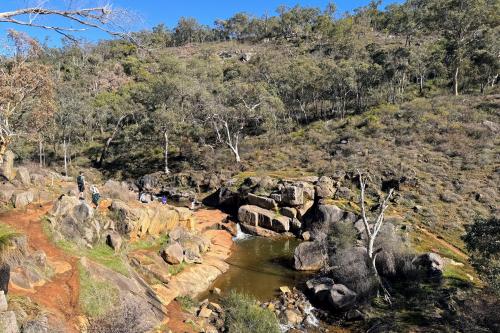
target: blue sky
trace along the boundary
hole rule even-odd
[[[164,23],[169,27],[174,27],[180,17],[193,17],[203,24],[212,25],[215,20],[227,18],[238,12],[246,12],[260,17],[265,14],[274,15],[276,8],[280,5],[293,6],[297,4],[308,6],[323,8],[328,4],[329,0],[248,0],[244,1],[226,0],[109,0],[114,6],[128,9],[136,13],[141,19],[136,21],[132,29],[139,30],[152,27],[160,23]],[[28,32],[32,36],[42,40],[49,38],[49,44],[57,45],[60,39],[59,35],[38,29],[26,28],[0,22],[0,38],[3,39],[7,29],[14,29]],[[370,0],[340,0],[334,1],[340,14],[368,4]],[[36,2],[35,0],[0,0],[0,12],[26,7]],[[98,3],[106,3],[104,0],[91,1],[87,0],[45,0],[47,6],[65,3],[75,3],[81,6]],[[111,38],[101,32],[93,30],[85,33],[85,38],[94,41],[103,38]],[[383,0],[383,6],[395,2],[402,2],[397,0]],[[40,22],[46,23],[53,22],[46,19]]]

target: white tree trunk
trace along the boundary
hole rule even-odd
[[[67,157],[67,146],[65,138],[63,141],[64,163],[65,176],[68,176],[68,172]]]
[[[457,66],[455,70],[453,83],[454,85],[454,95],[457,96],[459,95],[458,88],[458,79],[459,71],[459,67]]]

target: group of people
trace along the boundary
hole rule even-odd
[[[79,194],[79,196],[80,200],[84,200],[84,195],[86,184],[85,176],[84,175],[82,171],[81,170],[79,174],[77,177],[77,183]],[[90,187],[91,199],[96,208],[98,207],[100,199],[100,194],[98,189],[95,185],[91,185]]]
[[[81,170],[76,179],[79,193],[80,200],[84,200],[84,195],[86,184],[85,176]],[[91,199],[96,209],[99,205],[99,202],[101,197],[98,188],[94,185],[90,186]],[[155,197],[145,192],[142,192],[139,196],[139,201],[142,203],[148,203]],[[191,198],[190,201],[191,202],[190,207],[191,211],[195,209],[197,202],[195,198]],[[161,200],[160,200],[163,205],[167,204],[167,199],[166,195],[162,195]],[[148,196],[149,195],[149,199]]]

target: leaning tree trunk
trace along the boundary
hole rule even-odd
[[[120,117],[111,135],[106,141],[97,164],[98,167],[102,167],[105,158],[110,145],[115,137],[121,126],[122,121],[129,115],[125,115],[121,117]]]

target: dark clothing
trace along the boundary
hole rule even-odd
[[[93,193],[92,195],[92,199],[93,205],[94,203],[97,207],[98,206],[100,198],[100,194],[98,193]]]
[[[85,179],[83,175],[79,175],[77,178],[77,183],[79,192],[82,193],[85,191]]]

